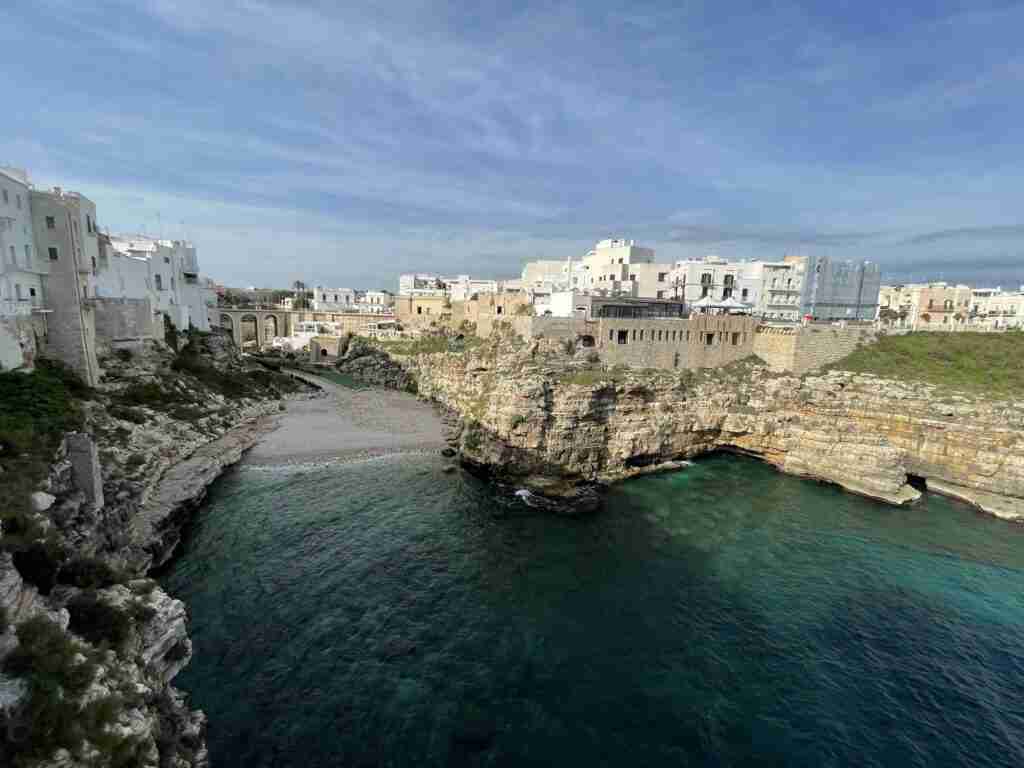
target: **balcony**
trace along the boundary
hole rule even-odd
[[[27,316],[31,314],[34,307],[32,302],[27,299],[5,299],[0,301],[0,316],[10,317],[13,316]]]

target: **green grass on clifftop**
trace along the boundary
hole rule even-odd
[[[828,369],[872,374],[901,381],[929,383],[946,389],[996,397],[1024,397],[1024,333],[1016,332],[996,333],[931,333],[920,332],[897,336],[884,336],[876,343],[863,346]]]

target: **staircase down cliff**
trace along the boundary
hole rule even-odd
[[[677,466],[676,462],[721,449],[756,455],[784,472],[833,483],[857,493],[900,505],[918,498],[920,485],[967,500],[993,515],[1024,520],[1024,401],[994,401],[941,391],[931,385],[903,383],[868,375],[838,371],[801,377],[772,373],[755,358],[718,369],[684,372],[602,367],[592,351],[541,339],[524,345],[505,338],[456,352],[391,355],[378,351],[376,368],[361,360],[363,372],[397,366],[413,376],[420,396],[435,400],[461,416],[460,452],[464,462],[484,469],[505,480],[549,492],[577,484],[610,482],[645,472]]]

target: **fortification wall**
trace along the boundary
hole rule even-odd
[[[802,326],[762,326],[757,331],[753,351],[766,362],[773,371],[790,372],[801,375],[842,359],[854,351],[859,345],[873,343],[877,338],[877,330],[871,325],[841,326],[826,324],[813,324]]]
[[[92,300],[96,339],[113,347],[118,347],[141,343],[144,339],[163,339],[163,326],[158,315],[155,320],[151,305],[148,299],[98,298]]]

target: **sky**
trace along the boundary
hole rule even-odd
[[[939,279],[1016,288],[1024,282],[1024,2],[726,2],[492,2],[205,0],[7,0],[0,28],[5,120],[0,133],[0,163],[28,169],[36,186],[62,185],[96,201],[101,227],[195,240],[204,273],[230,285],[288,285],[296,279],[336,287],[396,289],[399,272],[416,271],[514,277],[528,259],[580,257],[598,238],[627,237],[654,248],[659,262],[716,254],[729,259],[776,259],[790,252],[879,261],[886,282]]]

